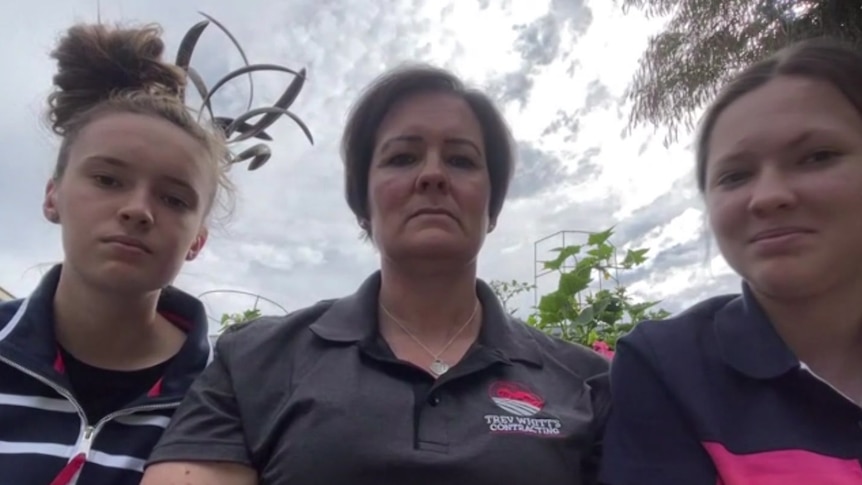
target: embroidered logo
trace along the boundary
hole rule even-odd
[[[544,399],[523,384],[507,381],[499,381],[492,384],[489,390],[490,397],[495,405],[510,415],[501,415],[489,414],[484,417],[491,433],[515,433],[553,437],[561,434],[561,423],[559,419],[534,417],[543,410],[545,403]]]

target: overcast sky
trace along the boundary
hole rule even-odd
[[[506,113],[520,147],[520,164],[496,231],[488,239],[480,257],[480,278],[534,281],[534,241],[563,230],[597,231],[616,224],[615,244],[650,248],[651,264],[628,277],[639,298],[663,299],[663,306],[673,312],[708,295],[738,290],[738,279],[730,273],[706,234],[700,200],[694,188],[691,134],[681,133],[680,142],[666,149],[661,142],[663,135],[646,126],[624,137],[629,105],[621,98],[650,35],[662,27],[662,19],[646,19],[636,11],[624,14],[609,0],[496,0],[355,0],[227,1],[110,0],[101,3],[102,21],[158,22],[163,25],[171,54],[182,36],[206,12],[228,25],[253,61],[308,68],[309,79],[294,109],[309,125],[317,143],[310,147],[296,127],[285,119],[272,128],[274,158],[258,172],[237,169],[232,174],[240,189],[238,210],[228,225],[215,228],[204,254],[184,269],[176,285],[194,294],[227,289],[260,294],[289,310],[349,293],[378,265],[374,248],[359,239],[359,231],[344,199],[338,141],[347,110],[361,88],[386,69],[406,61],[425,61],[444,66],[494,95]],[[0,44],[6,46],[0,101],[5,111],[0,119],[0,285],[18,296],[28,294],[51,263],[63,260],[57,227],[43,220],[40,206],[45,182],[52,168],[58,142],[41,121],[54,67],[48,55],[58,35],[74,22],[96,20],[96,0],[45,0],[37,2],[5,2],[0,20]],[[209,83],[241,64],[226,38],[211,27],[203,36],[192,63]],[[244,108],[247,85],[241,77],[216,100],[222,114],[236,114]],[[215,318],[224,311],[238,311],[254,303],[252,298],[214,293],[203,297]],[[273,103],[287,78],[267,73],[256,78],[256,104]],[[562,242],[558,237],[538,247],[540,257]],[[556,284],[551,275],[539,279],[540,292]],[[526,308],[534,302],[531,294],[515,304]],[[281,311],[263,304],[267,312]]]

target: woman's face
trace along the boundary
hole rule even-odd
[[[862,271],[862,117],[847,98],[829,83],[798,77],[780,77],[732,102],[717,119],[708,148],[705,195],[710,222],[722,253],[730,265],[757,290],[775,297],[803,297],[859,281]]]
[[[490,181],[481,126],[470,106],[460,97],[449,94],[432,92],[409,96],[394,105],[382,122],[378,131],[369,176],[369,210],[372,237],[385,258],[400,259],[413,257],[433,262],[442,257],[467,262],[474,261],[489,229]]]
[[[61,179],[49,181],[43,210],[48,220],[61,224],[66,266],[90,283],[114,291],[137,293],[155,291],[169,284],[177,275],[184,261],[194,259],[206,241],[205,218],[209,203],[216,188],[216,181],[208,167],[205,148],[195,139],[169,122],[150,116],[127,113],[111,113],[99,117],[83,128],[70,148],[67,165]]]

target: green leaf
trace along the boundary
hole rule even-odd
[[[588,236],[588,240],[587,244],[593,246],[597,246],[605,244],[609,240],[613,233],[613,227],[601,232],[592,233]]]

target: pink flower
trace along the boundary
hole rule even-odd
[[[602,355],[610,359],[614,357],[614,351],[610,349],[609,345],[605,342],[599,340],[594,342],[592,346],[593,350]]]

